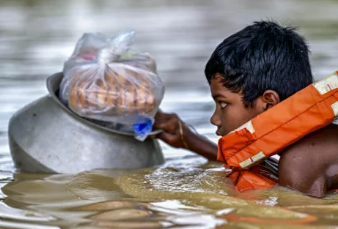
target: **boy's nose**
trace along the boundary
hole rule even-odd
[[[221,120],[218,114],[216,114],[216,110],[212,116],[211,116],[210,120],[211,124],[216,125],[214,126],[220,127],[221,125]]]

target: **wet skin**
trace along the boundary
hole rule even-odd
[[[307,136],[288,147],[280,154],[281,156],[279,163],[279,184],[304,193],[314,197],[323,197],[329,190],[338,188],[338,126],[332,124]],[[217,128],[216,134],[222,136],[239,127],[259,114],[279,103],[280,101],[278,94],[274,91],[268,90],[261,96],[257,98],[253,106],[245,107],[242,101],[242,97],[240,93],[232,93],[224,87],[220,77],[216,75],[211,81],[210,87],[212,96],[216,104],[215,111],[210,120]],[[217,145],[195,132],[179,119],[176,114],[168,114],[160,112],[155,117],[154,129],[164,129],[164,132],[156,136],[170,145],[179,148],[186,148],[185,145],[188,145],[188,149],[205,157],[211,160],[216,160],[217,156]],[[181,134],[178,122],[182,123],[183,137]],[[184,140],[188,144],[182,144]]]
[[[281,156],[279,163],[279,184],[299,191],[314,197],[322,197],[330,190],[338,188],[338,126],[333,124],[312,133],[285,149]]]

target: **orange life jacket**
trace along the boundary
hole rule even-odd
[[[268,176],[261,174],[263,168],[257,164],[269,157],[279,153],[288,146],[309,134],[330,124],[338,114],[338,71],[324,79],[312,84],[254,118],[239,128],[220,139],[218,145],[218,160],[224,162],[228,172],[227,174],[235,185],[237,190],[241,192],[248,190],[266,188],[274,185],[279,181]]]

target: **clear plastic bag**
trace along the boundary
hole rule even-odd
[[[152,128],[153,120],[164,94],[164,87],[162,82],[156,71],[156,65],[154,60],[149,54],[136,52],[130,48],[133,42],[135,34],[134,31],[125,31],[108,40],[103,34],[85,33],[78,42],[74,51],[69,60],[65,63],[63,72],[64,76],[60,86],[60,96],[61,100],[67,103],[71,110],[83,117],[98,121],[111,123],[110,127],[115,128],[123,126],[122,130],[128,132],[133,131],[137,139],[144,140]]]

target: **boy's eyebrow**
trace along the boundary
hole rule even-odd
[[[216,95],[212,95],[212,98],[215,100],[220,97],[225,98],[227,97],[221,94],[214,94]]]

